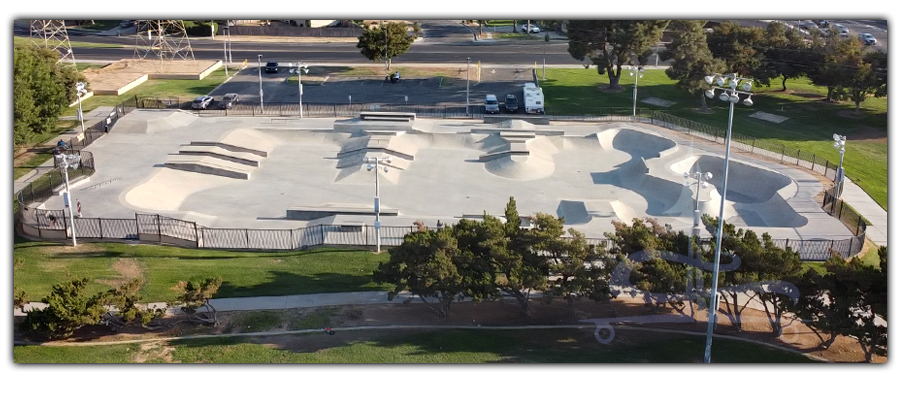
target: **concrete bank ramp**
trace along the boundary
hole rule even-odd
[[[196,115],[180,110],[142,110],[136,113],[131,113],[119,119],[110,131],[111,133],[140,134],[163,132],[185,127],[189,126],[199,119]]]
[[[160,168],[145,181],[123,192],[120,196],[120,202],[140,210],[153,211],[177,211],[186,198],[194,194],[209,189],[234,183],[233,179],[220,176],[200,174],[167,168]]]

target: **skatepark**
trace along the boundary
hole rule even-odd
[[[73,195],[83,206],[83,217],[133,218],[135,213],[151,213],[219,228],[290,228],[324,224],[370,224],[374,222],[375,171],[366,170],[366,157],[392,157],[386,171],[379,171],[382,225],[408,226],[419,220],[430,226],[488,214],[501,216],[509,196],[515,197],[520,214],[548,213],[564,218],[567,225],[597,239],[613,229],[611,221],[650,217],[690,233],[696,200],[702,213],[718,216],[721,197],[723,159],[721,146],[680,136],[657,126],[630,122],[596,123],[558,122],[535,125],[523,120],[503,120],[493,123],[476,120],[450,120],[379,116],[377,112],[356,118],[203,117],[177,110],[137,110],[120,119],[109,134],[86,149],[93,153],[97,173],[73,186]],[[805,171],[732,152],[724,216],[729,223],[788,239],[843,239],[853,234],[844,225],[824,212],[815,197],[824,189],[820,181]],[[712,173],[708,187],[699,187],[683,173]],[[62,209],[62,199],[52,196],[41,208]]]

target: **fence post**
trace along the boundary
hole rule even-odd
[[[100,233],[100,238],[103,239],[104,239],[102,224],[103,218],[98,218],[98,225]]]
[[[800,166],[799,165],[801,150],[798,149],[797,152],[797,154],[796,165]]]
[[[814,154],[813,153],[812,169],[815,170],[816,162],[816,155]]]
[[[63,214],[62,219],[64,223],[64,227],[66,236],[66,238],[69,238],[68,225],[68,220],[65,215],[65,209],[62,210]]]
[[[290,229],[290,244],[291,244],[289,249],[295,249],[294,246],[294,234],[293,236],[294,229]]]
[[[333,103],[333,116],[336,117],[337,117],[336,107],[336,103]]]
[[[196,222],[193,222],[195,234],[195,245],[198,249],[200,247],[199,244],[200,237],[199,234]]]
[[[784,160],[784,154],[785,150],[785,146],[783,143],[782,148],[781,156],[782,155],[781,161],[783,164]]]
[[[158,213],[157,215],[157,219],[158,235],[158,242],[162,243],[161,232],[161,217]]]
[[[250,249],[249,233],[249,229],[245,228],[245,231],[246,245],[247,243],[246,248]]]

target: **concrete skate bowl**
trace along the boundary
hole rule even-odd
[[[663,156],[670,151],[675,149],[676,145],[675,141],[658,135],[620,127],[614,127],[598,133],[596,135],[602,149],[609,151],[616,150],[627,153],[632,156],[632,160],[639,158],[647,159],[656,158]]]
[[[800,215],[786,202],[797,194],[798,186],[792,179],[778,172],[731,160],[729,166],[729,174],[726,201],[731,203],[735,213],[749,226],[770,227],[800,227],[808,224],[808,219]],[[723,157],[705,155],[691,157],[670,166],[677,175],[687,171],[699,171],[712,173],[714,178],[710,182],[719,198],[722,191]]]
[[[533,133],[529,135],[504,137],[502,133],[498,135],[506,142],[490,150],[484,155],[480,156],[479,160],[483,162],[486,171],[497,176],[513,180],[524,181],[542,179],[552,176],[556,166],[553,160],[553,155],[559,152],[554,140],[545,136],[535,137]]]
[[[596,173],[590,173],[594,184],[603,185],[609,185],[629,190],[637,194],[640,198],[622,203],[634,210],[629,215],[633,213],[657,217],[688,217],[692,215],[693,208],[691,204],[692,194],[690,188],[685,187],[682,183],[659,177],[650,174],[650,170],[644,159],[640,157],[619,165],[612,171]]]
[[[199,119],[196,115],[178,110],[141,110],[141,113],[130,113],[118,120],[111,130],[112,133],[141,134],[164,132],[189,126]]]

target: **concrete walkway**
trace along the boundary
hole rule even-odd
[[[846,179],[843,192],[841,198],[855,209],[858,213],[866,218],[871,224],[866,229],[866,236],[874,243],[879,246],[887,246],[888,222],[888,216],[886,211],[864,191],[850,179]]]
[[[39,166],[15,180],[13,184],[14,194],[19,192],[29,184],[53,169],[54,165],[53,158],[50,158]],[[83,113],[84,125],[87,128],[107,118],[114,108],[110,106],[102,106]],[[62,134],[47,141],[43,145],[49,147],[55,147],[59,140],[63,140],[68,142],[81,132],[80,123],[78,126]],[[60,120],[77,119],[77,117],[61,117]]]

